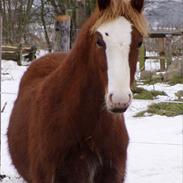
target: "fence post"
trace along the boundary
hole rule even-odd
[[[172,60],[172,47],[171,42],[172,44],[171,39],[172,41],[172,36],[171,35],[167,35],[166,38],[166,55],[167,63],[167,67],[171,64]]]
[[[53,47],[54,47],[54,51],[60,51],[65,53],[69,51],[70,49],[70,33],[71,19],[69,15],[62,15],[64,16],[60,16],[56,17],[55,28],[55,43]]]
[[[22,62],[22,44],[20,44],[17,49],[17,63],[20,67],[22,65],[21,60]]]
[[[37,48],[34,44],[31,48],[29,56],[29,61],[34,61],[32,60],[36,59],[36,54]]]
[[[160,38],[160,50],[159,54],[160,58],[160,71],[165,71],[166,67],[165,68],[165,51],[164,53],[165,47],[164,42],[164,38]],[[163,56],[164,58],[162,58]]]
[[[75,39],[75,35],[76,23],[75,17],[77,6],[74,10],[74,8],[67,8],[65,11],[65,15],[70,16],[70,48],[72,48],[72,43],[73,43]]]
[[[143,43],[140,49],[140,71],[144,71],[145,69],[145,55],[146,57],[145,53],[146,55],[145,46]]]

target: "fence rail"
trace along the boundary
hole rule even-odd
[[[2,48],[2,59],[8,60],[12,60],[17,61],[18,66],[19,65],[22,65],[22,61],[27,59],[28,61],[32,61],[35,57],[36,59],[36,54],[37,48],[34,46],[30,47],[26,46],[23,46],[21,43],[19,46],[3,45]]]

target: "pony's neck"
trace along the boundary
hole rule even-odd
[[[68,120],[68,122],[72,128],[78,141],[83,141],[81,140],[90,136],[91,136],[99,120],[101,112],[105,111],[104,110],[104,90],[102,87],[102,82],[99,75],[98,71],[94,67],[90,68],[88,64],[78,63],[73,63],[73,66],[69,65],[69,59],[67,64],[66,62],[64,67],[63,65],[63,70],[58,70],[55,74],[58,79],[57,85],[54,86],[54,93],[52,93],[52,97],[49,99],[53,101],[53,96],[58,98],[54,99],[61,102],[57,102],[57,106],[53,106],[57,109],[54,110],[59,110],[65,107],[62,111]],[[54,80],[55,76],[51,79]],[[52,84],[52,81],[48,82]]]
[[[98,67],[94,60],[90,56],[91,47],[90,26],[88,22],[84,27],[80,34],[74,47],[65,59],[59,68],[49,77],[45,83],[44,89],[49,91],[50,94],[48,98],[50,105],[51,110],[56,111],[61,110],[65,117],[76,132],[76,131],[80,130],[78,139],[84,138],[92,133],[95,128],[99,118],[100,113],[103,109],[104,101],[104,89],[103,89]]]

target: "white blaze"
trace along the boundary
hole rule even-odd
[[[131,24],[128,20],[121,16],[110,22],[102,24],[96,31],[100,32],[106,45],[106,52],[108,71],[108,91],[107,89],[108,94],[113,94],[113,98],[114,102],[119,102],[120,99],[122,103],[123,102],[128,102],[129,98],[129,94],[131,94],[130,85],[130,75],[129,60],[129,56],[131,40],[132,25]]]

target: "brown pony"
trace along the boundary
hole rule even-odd
[[[142,41],[142,37],[146,32],[146,25],[142,11],[144,0],[98,0],[98,7],[82,28],[73,48],[68,54],[54,53],[43,57],[34,62],[28,69],[21,81],[18,95],[11,116],[8,131],[8,137],[9,151],[11,155],[13,163],[19,174],[29,183],[119,183],[124,182],[126,165],[128,140],[128,134],[125,126],[123,114],[130,104],[132,95],[129,84],[133,82],[138,53],[138,48]]]

